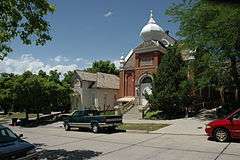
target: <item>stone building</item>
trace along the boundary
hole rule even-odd
[[[75,78],[73,82],[73,86],[74,93],[72,97],[71,98],[72,109],[82,110],[85,109],[96,109],[100,111],[111,110],[113,110],[115,105],[118,94],[119,86],[119,79],[120,78],[115,75],[108,74],[97,72],[99,73],[90,73],[79,70],[75,70]]]
[[[120,62],[120,86],[119,95],[120,97],[119,101],[126,99],[130,97],[135,97],[135,104],[138,105],[143,106],[147,104],[147,101],[145,97],[145,93],[151,93],[151,83],[153,79],[153,73],[155,73],[161,61],[162,56],[166,53],[167,47],[174,44],[177,41],[169,35],[169,31],[164,31],[156,22],[151,11],[150,17],[148,23],[141,29],[140,35],[143,40],[143,42],[129,52],[127,56],[125,57],[122,56]]]

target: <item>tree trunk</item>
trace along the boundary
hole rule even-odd
[[[38,122],[40,118],[39,111],[37,113],[37,120]]]
[[[235,100],[238,101],[239,99],[239,92],[238,87],[236,87],[235,92]]]
[[[231,57],[231,75],[233,78],[234,84],[236,88],[235,89],[235,100],[237,101],[239,100],[239,96],[238,92],[240,87],[240,83],[238,74],[237,67],[236,57]]]
[[[221,86],[220,89],[220,94],[221,100],[221,104],[222,106],[225,102],[224,93],[224,86]]]
[[[6,109],[4,109],[4,115],[8,114],[8,110]]]
[[[28,121],[29,119],[28,111],[25,112],[26,116],[25,116]]]
[[[8,107],[3,107],[2,110],[3,108],[4,115],[8,114]],[[1,109],[1,108],[0,107],[0,109]]]

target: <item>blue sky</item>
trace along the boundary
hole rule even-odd
[[[139,35],[142,28],[148,20],[150,11],[152,8],[154,16],[160,26],[165,30],[169,30],[173,37],[178,29],[178,25],[168,21],[171,19],[165,15],[165,10],[173,3],[181,2],[183,0],[70,0],[51,0],[56,6],[56,11],[54,14],[47,16],[47,20],[51,23],[53,40],[44,46],[27,46],[23,45],[17,40],[11,43],[14,52],[9,55],[5,61],[10,60],[23,61],[30,57],[31,61],[36,61],[45,67],[51,68],[57,65],[66,66],[72,65],[76,68],[83,68],[89,65],[92,61],[101,59],[114,61],[118,60],[121,55],[127,54],[129,50],[137,46],[142,41]],[[2,67],[10,67],[2,62],[0,64],[0,71],[14,72],[14,68],[7,69]],[[29,66],[21,69],[23,70],[35,70]],[[21,65],[28,65],[26,64],[18,64]]]

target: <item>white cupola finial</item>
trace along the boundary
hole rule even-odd
[[[153,10],[150,10],[150,18],[153,18]]]
[[[123,54],[120,59],[120,70],[123,70],[125,61],[124,58]]]
[[[155,22],[153,15],[153,10],[150,10],[150,17],[148,23],[149,24],[156,24],[156,20]]]
[[[154,11],[150,10],[150,17],[148,23],[142,28],[144,29],[142,29],[140,34],[144,41],[157,40],[159,40],[161,37],[160,36],[164,31],[156,22],[154,19],[153,12]]]

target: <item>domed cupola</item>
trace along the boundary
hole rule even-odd
[[[153,17],[153,14],[151,9],[150,18],[148,22],[142,29],[140,35],[143,39],[144,41],[148,41],[153,40],[160,41],[162,38],[163,33],[164,35],[164,30],[157,24]]]

